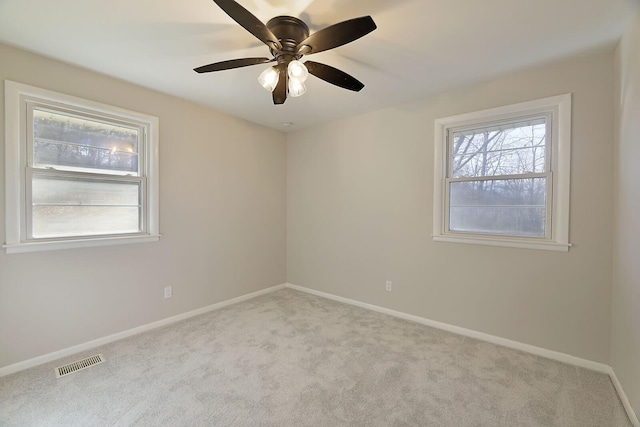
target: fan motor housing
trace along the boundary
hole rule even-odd
[[[297,18],[290,16],[278,16],[269,20],[266,24],[267,28],[276,36],[282,45],[282,49],[278,51],[271,49],[272,53],[276,58],[281,55],[296,55],[297,45],[308,37],[309,37],[309,28],[304,22]]]

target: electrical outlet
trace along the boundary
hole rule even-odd
[[[164,288],[164,297],[165,299],[173,297],[172,296],[172,287],[170,286]]]
[[[385,286],[386,291],[392,291],[392,281],[388,280],[387,279]]]

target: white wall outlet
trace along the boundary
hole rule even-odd
[[[164,297],[165,299],[173,297],[172,296],[172,287],[170,286],[164,288]]]
[[[386,291],[392,291],[393,286],[392,285],[392,281],[388,280],[387,279],[385,286]]]

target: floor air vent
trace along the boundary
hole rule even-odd
[[[56,376],[59,378],[90,367],[97,364],[104,362],[104,358],[102,354],[98,354],[55,368]]]

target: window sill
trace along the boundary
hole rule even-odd
[[[517,248],[545,250],[563,252],[567,252],[572,245],[568,243],[561,243],[549,241],[536,241],[513,238],[496,238],[477,236],[465,236],[443,235],[432,235],[434,241],[480,245],[497,246]]]
[[[112,237],[82,239],[58,241],[50,241],[6,244],[2,246],[6,251],[7,254],[23,253],[56,250],[91,247],[106,246],[122,244],[145,243],[158,241],[161,235],[145,235],[143,236],[134,236]]]

